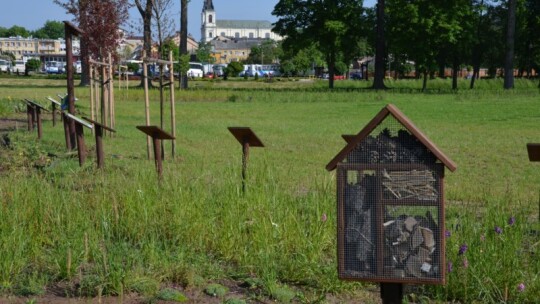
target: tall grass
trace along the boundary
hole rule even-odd
[[[152,161],[146,161],[145,136],[134,127],[144,122],[143,93],[138,89],[117,92],[117,135],[105,139],[106,169],[96,171],[92,152],[85,166],[79,168],[76,157],[63,151],[63,132],[46,121],[43,140],[36,143],[34,134],[19,132],[11,134],[13,145],[6,152],[14,163],[7,172],[0,172],[0,292],[4,294],[38,294],[44,292],[44,286],[62,283],[65,292],[72,295],[122,294],[128,292],[156,295],[160,286],[173,283],[188,287],[196,287],[225,278],[251,282],[271,297],[280,286],[290,285],[322,294],[357,288],[362,285],[339,282],[336,276],[335,175],[324,170],[325,164],[345,145],[339,135],[357,133],[387,103],[394,103],[447,154],[459,165],[456,173],[446,173],[447,221],[451,236],[447,237],[447,260],[454,262],[445,287],[426,287],[424,293],[433,299],[469,302],[533,302],[539,290],[536,223],[539,176],[527,159],[525,144],[538,140],[536,131],[540,109],[537,91],[527,90],[512,92],[490,90],[447,94],[417,94],[339,89],[330,93],[317,87],[320,83],[270,89],[235,83],[240,88],[228,89],[220,82],[198,82],[202,87],[177,92],[177,158],[169,156],[170,143],[165,143],[164,181],[157,183]],[[228,131],[227,126],[251,126],[267,147],[251,149],[246,194],[241,191],[241,147]],[[16,86],[3,89],[13,99],[28,97],[45,101],[44,97],[56,94],[57,87],[28,90]],[[80,114],[89,114],[87,89],[76,88]],[[159,125],[157,91],[152,91],[152,122]],[[459,247],[466,243],[469,251],[459,256]],[[92,137],[87,133],[87,144],[93,149]],[[527,287],[522,292],[516,288],[521,282]],[[510,216],[517,220],[511,225],[507,223]],[[502,233],[495,233],[495,227],[503,228]]]

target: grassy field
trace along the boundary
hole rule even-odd
[[[25,131],[26,125],[21,122],[19,131],[10,133],[11,147],[0,149],[0,294],[39,295],[45,292],[45,286],[61,284],[68,295],[95,296],[99,294],[122,295],[132,291],[153,298],[166,286],[204,289],[209,283],[230,280],[249,286],[245,300],[273,299],[279,302],[323,302],[328,293],[336,295],[355,293],[358,301],[370,302],[361,295],[366,285],[340,282],[336,275],[336,201],[334,172],[326,172],[325,165],[345,146],[340,134],[356,134],[385,104],[394,103],[459,166],[456,172],[446,174],[447,222],[447,260],[453,263],[445,286],[418,287],[408,299],[412,301],[458,301],[466,303],[535,302],[540,294],[540,277],[538,210],[540,176],[537,164],[528,161],[525,143],[539,141],[540,100],[536,82],[519,80],[514,91],[502,91],[499,80],[479,81],[476,91],[466,90],[467,82],[461,82],[459,92],[451,92],[449,80],[430,81],[427,93],[419,94],[419,81],[391,81],[392,90],[372,93],[365,82],[336,82],[337,89],[329,92],[324,81],[281,81],[271,83],[238,81],[192,81],[190,90],[176,92],[177,136],[177,158],[170,158],[170,143],[165,144],[164,178],[161,184],[157,183],[153,162],[146,160],[146,137],[134,126],[144,124],[143,90],[133,89],[116,91],[117,135],[105,140],[106,168],[102,172],[95,169],[92,135],[86,135],[91,156],[83,167],[78,166],[77,158],[65,151],[62,129],[45,120],[43,140],[39,142]],[[45,98],[65,91],[65,81],[7,79],[1,78],[0,114],[12,116],[13,108],[21,98],[31,98],[46,104]],[[250,126],[267,147],[251,148],[246,195],[241,194],[241,147],[228,130],[227,126]],[[79,113],[89,115],[89,89],[76,88]],[[152,123],[159,124],[158,92],[152,90]],[[463,254],[457,254],[464,244],[469,249]]]

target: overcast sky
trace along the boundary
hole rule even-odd
[[[65,13],[65,11],[51,0],[23,0],[19,1],[5,0],[0,0],[1,5],[0,26],[8,28],[14,25],[19,25],[31,30],[39,29],[48,20],[54,20],[59,21],[68,20],[72,21],[72,16]],[[270,14],[278,0],[213,0],[217,19],[265,20],[273,22],[277,19]],[[191,0],[189,4],[188,23],[189,32],[196,40],[200,40],[201,13],[204,0]],[[177,28],[179,23],[179,14],[180,0],[176,0],[172,11],[173,18],[177,20]],[[130,12],[130,19],[136,23],[141,18],[137,10],[133,9]],[[364,6],[373,6],[376,0],[364,0]]]

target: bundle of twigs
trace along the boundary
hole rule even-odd
[[[438,193],[434,186],[435,182],[435,178],[433,177],[433,173],[429,170],[424,170],[420,171],[416,170],[408,171],[393,171],[387,172],[386,169],[383,173],[383,178],[382,182],[385,194],[390,194],[390,197],[400,199],[414,198],[424,200],[436,200]]]

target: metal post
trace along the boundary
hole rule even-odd
[[[96,152],[97,154],[97,167],[101,170],[104,166],[104,155],[102,139],[103,135],[103,129],[100,125],[94,124],[95,128]]]
[[[161,148],[161,140],[156,137],[153,137],[153,142],[155,161],[156,168],[158,175],[158,179],[161,180],[162,178],[162,167]]]
[[[384,304],[401,304],[403,299],[403,284],[397,283],[381,283],[380,286],[380,291],[382,302]]]
[[[245,193],[246,186],[247,170],[247,164],[249,156],[249,141],[245,138],[242,145],[242,153],[243,151],[242,160],[242,192]]]
[[[52,116],[53,128],[56,124],[56,104],[54,103],[52,103]]]
[[[42,128],[41,113],[41,109],[38,107],[35,108],[37,124],[38,134],[38,139],[41,139],[42,137]]]
[[[32,106],[28,104],[27,107],[27,123],[28,131],[32,131],[33,129],[33,112],[34,110]]]

